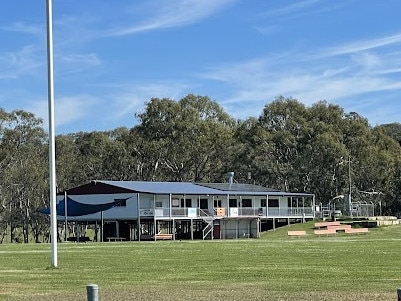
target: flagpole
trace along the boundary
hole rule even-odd
[[[57,258],[57,223],[56,200],[56,188],[55,155],[54,110],[54,91],[53,58],[53,43],[52,20],[52,0],[46,0],[47,33],[47,62],[48,84],[48,100],[49,122],[49,162],[50,184],[50,210],[51,220],[50,224],[51,230],[50,232],[51,236],[51,263],[52,267],[58,267]]]

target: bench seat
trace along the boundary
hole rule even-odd
[[[152,237],[156,240],[172,240],[173,238],[173,234],[167,233],[160,233],[153,236],[155,237]]]
[[[351,228],[349,229],[345,229],[345,233],[350,234],[357,234],[361,233],[361,234],[370,232],[368,228]]]
[[[287,235],[290,236],[302,236],[306,235],[306,231],[298,230],[295,230],[291,231],[287,231]]]
[[[315,231],[314,229],[314,234],[317,235],[331,235],[336,234],[336,230],[334,229],[316,229]]]
[[[337,231],[344,231],[348,229],[351,229],[351,225],[347,225],[345,224],[343,225],[333,225],[327,226],[327,229],[335,229]]]

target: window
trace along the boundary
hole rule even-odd
[[[271,208],[278,208],[279,206],[279,199],[268,199],[268,207]]]
[[[298,205],[299,198],[295,197],[288,197],[288,202],[287,200],[288,207],[297,207]]]
[[[252,207],[252,199],[242,199],[242,207]]]
[[[192,199],[181,199],[181,207],[184,208],[184,207],[188,208],[192,207]]]
[[[215,208],[219,208],[222,207],[222,201],[220,200],[214,200],[214,206]]]
[[[158,208],[162,208],[163,206],[163,202],[161,201],[156,201],[155,203],[155,207]]]
[[[114,206],[117,207],[126,207],[126,200],[128,199],[114,199],[114,202],[118,203]]]
[[[267,200],[265,199],[261,199],[261,207],[267,207]]]
[[[172,199],[172,207],[179,207],[180,205],[180,200],[178,199]]]
[[[208,199],[200,199],[199,202],[199,208],[202,209],[208,209]]]
[[[229,207],[238,207],[237,199],[229,199]]]

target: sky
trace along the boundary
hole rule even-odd
[[[221,105],[225,112],[238,119],[260,116],[264,107],[279,96],[292,97],[309,107],[320,100],[341,106],[345,112],[356,112],[367,119],[372,126],[401,121],[401,1],[397,0],[148,0],[53,0],[54,98],[56,134],[111,130],[120,127],[132,127],[139,123],[134,114],[144,112],[146,102],[155,97],[178,100],[189,94],[207,96]],[[46,0],[2,0],[0,11],[0,107],[9,112],[19,109],[34,113],[48,128]]]

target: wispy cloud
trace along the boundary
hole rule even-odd
[[[10,25],[6,26],[0,26],[0,30],[5,31],[21,33],[30,34],[43,34],[44,30],[43,26],[42,25],[32,24],[28,24],[21,22],[15,22]]]
[[[109,101],[113,104],[116,113],[110,117],[114,119],[119,119],[128,115],[134,116],[134,114],[144,110],[144,104],[154,97],[176,99],[183,96],[188,87],[185,83],[178,81],[164,81],[162,82],[145,83],[135,84],[131,83],[123,84],[118,84],[109,87],[112,87],[114,91],[116,90],[120,91],[108,96]]]
[[[30,45],[22,48],[17,51],[12,52],[0,53],[0,79],[15,79],[21,76],[25,75],[30,74],[35,70],[40,67],[42,67],[45,63],[43,60],[39,59],[40,53],[41,55],[41,50],[36,48],[35,46]]]
[[[87,118],[87,115],[92,113],[94,109],[99,102],[98,98],[88,95],[77,95],[73,96],[56,97],[55,102],[55,116],[54,120],[57,127],[68,124],[72,124],[77,121]],[[46,100],[33,100],[29,102],[30,104],[27,110],[33,113],[44,120],[44,126],[47,127],[48,123],[48,104]]]
[[[112,30],[109,34],[112,36],[120,36],[132,34],[140,32],[166,28],[184,26],[198,22],[216,13],[237,0],[215,0],[211,1],[197,0],[176,0],[164,1],[158,0],[160,1],[153,1],[149,7],[149,17],[144,21],[134,25],[125,25],[124,27]]]
[[[279,1],[276,9],[273,5],[269,5],[269,9],[260,13],[259,16],[266,20],[270,21],[285,20],[290,20],[307,17],[313,15],[320,15],[329,13],[335,10],[338,10],[351,3],[351,0],[347,1],[335,1],[309,0],[302,0],[298,1],[290,1],[290,4],[286,5]]]
[[[220,82],[226,86],[227,91],[235,91],[230,95],[225,95],[224,104],[231,113],[245,102],[253,102],[257,108],[261,109],[268,101],[274,99],[277,95],[292,96],[309,105],[324,98],[329,101],[340,102],[348,98],[357,98],[367,93],[386,91],[401,91],[401,81],[392,75],[401,71],[397,66],[401,66],[401,60],[398,52],[388,47],[398,44],[401,40],[401,34],[354,43],[336,47],[332,47],[333,51],[322,50],[315,53],[298,53],[290,52],[275,56],[268,56],[241,62],[214,66],[202,75],[207,79]],[[242,116],[235,112],[238,117],[243,117],[251,111],[241,111]],[[339,56],[343,56],[341,60],[337,60]],[[349,56],[344,58],[344,54]]]
[[[63,72],[76,73],[82,72],[89,68],[96,67],[102,65],[102,61],[96,53],[75,53],[73,54],[68,54],[57,57],[58,63],[62,68]]]
[[[270,11],[264,12],[265,17],[266,16],[274,16],[293,15],[298,12],[303,11],[306,9],[310,8],[310,6],[314,5],[321,1],[322,0],[302,0],[304,1],[299,1],[293,2],[293,3],[286,6],[280,6],[279,8],[273,9],[268,10]]]
[[[99,59],[97,54],[93,53],[88,53],[90,54],[71,54],[61,57],[61,60],[69,63],[80,64],[85,63],[91,65],[97,65],[101,64],[101,60]]]
[[[121,126],[130,126],[136,123],[135,114],[143,111],[145,103],[149,101],[153,97],[177,99],[182,96],[187,87],[184,83],[168,81],[170,82],[131,84],[133,83],[120,84],[109,84],[96,87],[99,90],[105,90],[109,92],[95,96],[86,94],[55,97],[55,124],[58,132],[63,128],[75,127],[78,123],[83,127],[90,126],[89,130],[99,130],[103,128],[113,128]],[[39,101],[28,101],[29,104],[26,109],[44,120],[44,127],[48,127],[48,112],[47,101],[43,100]]]
[[[327,49],[320,54],[323,56],[336,56],[353,53],[365,51],[401,43],[401,32],[396,34],[379,38],[359,41],[354,42]]]

